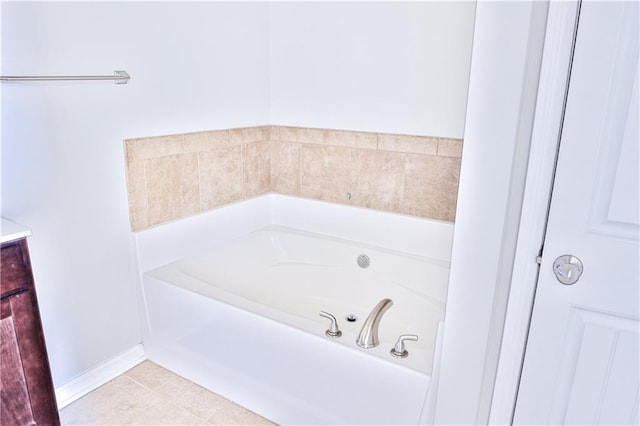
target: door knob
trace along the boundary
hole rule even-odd
[[[583,265],[579,258],[572,255],[562,255],[555,259],[553,266],[553,270],[559,282],[565,285],[573,285],[578,281],[583,271]]]

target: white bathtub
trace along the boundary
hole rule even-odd
[[[220,209],[210,213],[136,234],[146,319],[145,348],[150,359],[280,424],[416,424],[428,417],[423,411],[431,376],[438,323],[443,320],[452,224],[277,195],[268,195]],[[371,309],[383,298],[391,298],[395,304],[383,315],[379,330],[380,346],[364,350],[355,345],[356,336]],[[390,356],[390,350],[400,334],[418,334],[418,342],[406,342],[409,356],[403,360]],[[322,309],[336,316],[343,335],[335,340],[324,336],[329,322],[318,315]],[[362,269],[356,261],[360,254],[367,254],[371,264]],[[359,318],[356,322],[345,321],[348,314]]]

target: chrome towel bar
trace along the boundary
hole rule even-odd
[[[111,80],[115,81],[115,84],[127,84],[130,78],[129,74],[125,71],[114,71],[114,76],[0,76],[0,81],[14,82],[27,81],[79,81],[102,80]]]

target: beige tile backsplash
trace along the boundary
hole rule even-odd
[[[449,221],[454,221],[463,140],[431,137],[278,126],[261,126],[126,140],[124,144],[127,170],[127,180],[131,226],[134,231],[209,210],[213,208],[266,193],[273,192]]]

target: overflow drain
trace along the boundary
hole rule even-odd
[[[345,318],[346,321],[352,323],[356,322],[358,319],[356,315],[352,313],[348,315]]]
[[[365,254],[360,254],[357,259],[357,263],[359,267],[364,268],[368,268],[370,265],[370,258]]]

